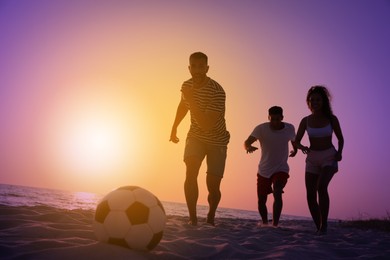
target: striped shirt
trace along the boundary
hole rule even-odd
[[[202,130],[190,111],[191,117],[191,125],[187,137],[192,137],[196,138],[201,141],[208,144],[215,145],[224,146],[228,144],[230,137],[230,133],[226,130],[225,113],[225,104],[226,96],[222,86],[215,81],[210,78],[207,84],[203,87],[199,89],[194,89],[193,98],[199,107],[202,112],[207,111],[205,110],[220,112],[220,114],[214,126],[211,130],[207,131]],[[182,89],[187,87],[192,88],[193,86],[193,80],[191,79],[184,82],[182,86]],[[182,95],[182,97],[182,98],[185,103],[189,109],[189,105],[184,99]]]

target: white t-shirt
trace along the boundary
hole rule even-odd
[[[284,123],[284,128],[279,130],[275,130],[271,129],[269,121],[255,127],[251,135],[252,136],[259,140],[261,148],[261,157],[258,168],[258,174],[264,177],[269,178],[276,172],[289,172],[289,167],[287,163],[288,158],[289,154],[289,141],[295,140],[295,129],[293,125],[288,123]]]

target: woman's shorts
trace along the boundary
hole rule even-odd
[[[335,158],[336,153],[337,153],[336,149],[333,147],[328,149],[319,151],[315,150],[309,150],[311,151],[307,154],[306,163],[306,172],[312,173],[315,174],[320,174],[325,167],[329,167],[333,168],[335,174],[338,170],[338,163]]]

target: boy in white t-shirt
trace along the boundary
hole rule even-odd
[[[283,205],[282,196],[283,190],[289,177],[289,167],[287,163],[289,146],[288,143],[290,141],[294,150],[290,152],[290,157],[295,157],[297,150],[293,143],[295,139],[295,129],[293,125],[282,121],[283,119],[283,108],[276,106],[269,108],[269,114],[268,118],[270,122],[263,123],[255,127],[251,134],[247,139],[244,144],[247,153],[251,153],[259,149],[251,145],[257,140],[260,142],[261,152],[261,157],[258,168],[257,179],[258,210],[264,225],[268,224],[268,211],[266,205],[268,194],[273,193],[274,198],[273,209],[273,226],[277,226],[279,221]]]

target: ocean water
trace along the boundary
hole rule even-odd
[[[0,184],[0,205],[15,206],[45,206],[62,209],[73,210],[81,209],[82,210],[95,210],[99,200],[104,196],[99,194],[84,192],[74,192],[50,189],[4,184]],[[259,212],[246,210],[225,208],[220,207],[217,211],[217,217],[221,218],[244,219],[248,219],[259,220]],[[188,216],[186,204],[182,203],[161,201],[163,205],[167,215],[184,216]],[[198,205],[197,209],[199,218],[207,216],[208,206]],[[306,217],[292,216],[282,214],[281,219],[287,219],[306,220]]]

